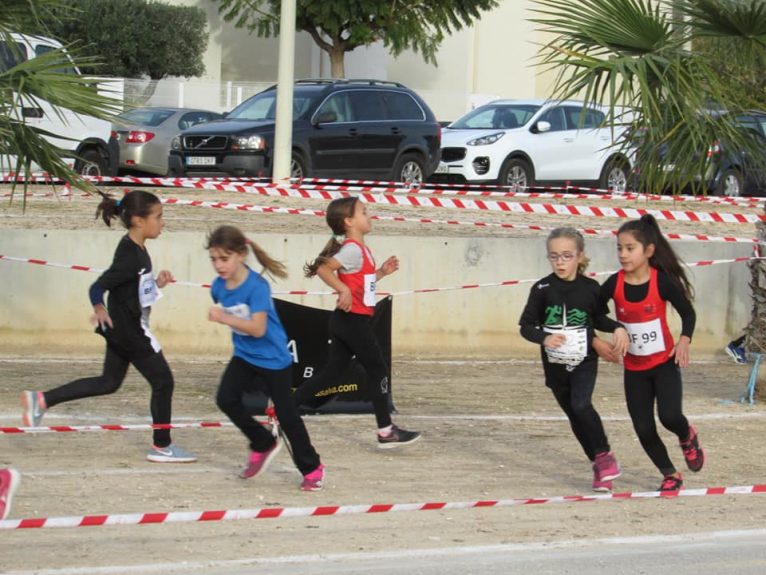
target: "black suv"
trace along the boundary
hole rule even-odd
[[[335,80],[314,79],[297,81],[294,87],[291,176],[372,179],[412,182],[422,182],[433,173],[439,163],[441,127],[424,101],[411,90],[398,83],[372,80]],[[173,140],[168,160],[169,175],[225,175],[240,177],[267,177],[272,174],[277,88],[273,86],[243,102],[222,119],[187,129]]]

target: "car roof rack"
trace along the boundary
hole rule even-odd
[[[310,78],[304,79],[296,80],[295,84],[355,84],[380,85],[404,88],[405,86],[400,83],[392,81],[375,79],[355,78]]]

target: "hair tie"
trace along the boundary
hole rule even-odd
[[[119,208],[122,202],[122,199],[118,199],[117,201],[116,199],[116,207],[118,207]]]
[[[342,243],[345,239],[345,234],[332,234],[332,239],[339,243]]]

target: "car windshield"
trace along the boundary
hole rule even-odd
[[[455,129],[509,129],[522,126],[527,123],[536,112],[540,109],[540,105],[528,104],[487,104],[471,111],[451,124],[448,128]]]
[[[172,110],[154,109],[144,109],[131,110],[117,116],[120,123],[154,127],[158,126],[174,114]]]
[[[227,119],[248,120],[267,120],[274,121],[276,117],[276,90],[269,90],[253,97],[247,100],[234,109],[227,115]],[[316,96],[314,92],[302,92],[295,89],[293,99],[293,118],[296,119],[302,116],[309,108]]]

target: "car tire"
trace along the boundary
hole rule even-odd
[[[392,174],[392,181],[397,182],[401,182],[411,184],[421,184],[424,180],[425,168],[425,164],[423,159],[420,155],[412,153],[405,153],[397,161]]]
[[[75,172],[84,176],[106,176],[108,171],[108,161],[95,149],[89,148],[79,154],[80,158],[76,160],[74,168]]]
[[[305,178],[309,176],[305,160],[303,156],[300,152],[294,151],[291,158],[290,175],[291,179],[301,179]]]
[[[624,160],[614,159],[610,159],[605,165],[599,178],[598,186],[600,189],[607,190],[618,193],[623,193],[628,191],[629,181],[631,177],[630,173],[629,166]]]
[[[744,179],[741,172],[733,168],[725,170],[720,179],[719,184],[716,189],[716,195],[721,195],[729,197],[738,197],[743,195],[744,191]]]
[[[531,165],[525,160],[521,158],[510,158],[505,161],[499,172],[498,185],[511,188],[511,191],[522,191],[534,187],[535,183],[534,176],[534,171]]]

